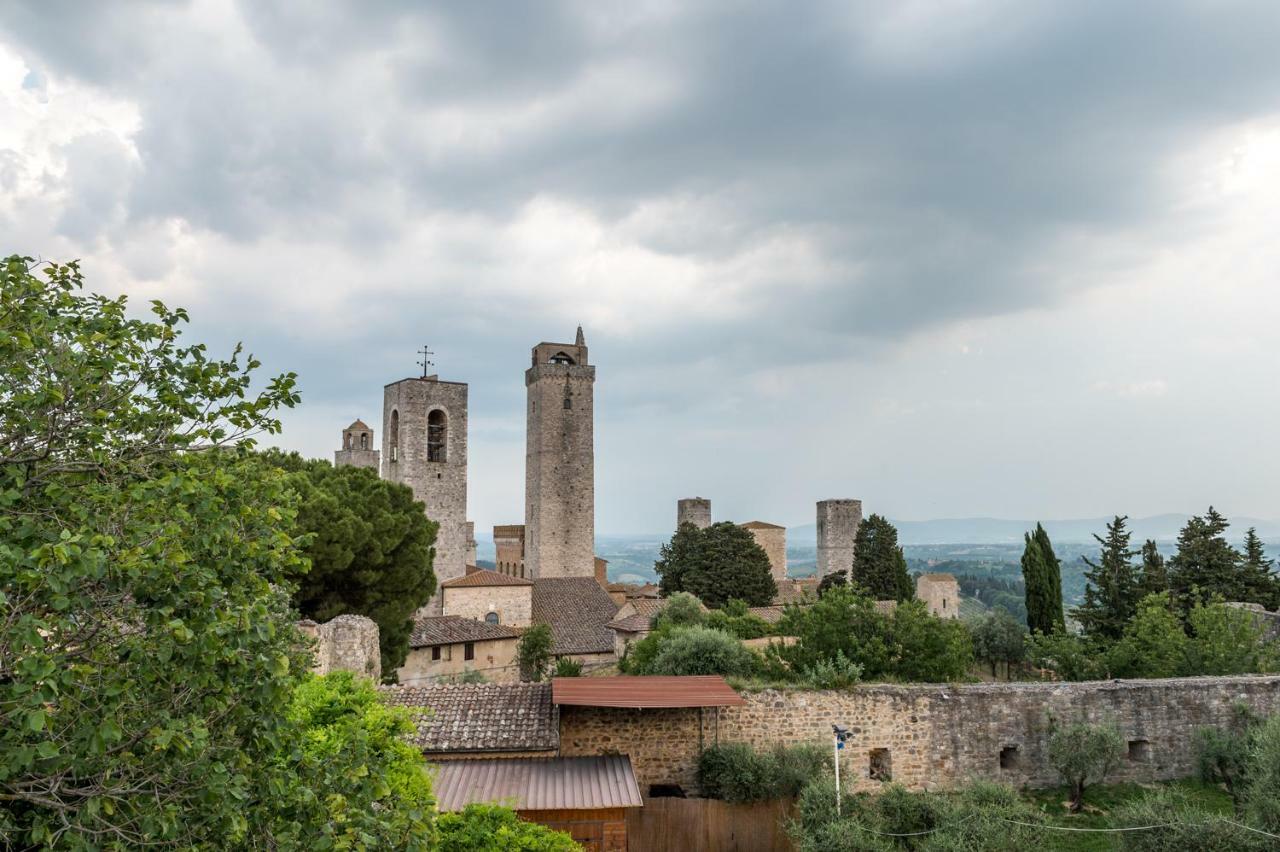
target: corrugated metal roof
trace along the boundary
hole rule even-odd
[[[720,675],[703,676],[637,676],[552,678],[552,702],[557,705],[638,708],[668,708],[742,705],[746,703]]]
[[[641,807],[643,803],[629,757],[621,754],[583,757],[494,759],[449,761],[437,764],[438,770],[433,786],[440,812],[459,811],[471,803],[497,803],[519,810],[595,809]]]

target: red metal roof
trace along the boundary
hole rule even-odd
[[[643,803],[629,758],[623,754],[585,757],[496,759],[440,761],[433,785],[440,812],[459,811],[471,803],[497,803],[519,810],[566,810],[642,807]]]
[[[552,703],[558,705],[636,708],[668,708],[743,705],[744,701],[720,675],[705,676],[636,676],[552,678]]]

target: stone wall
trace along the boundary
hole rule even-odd
[[[882,784],[868,777],[873,750],[887,759],[892,779],[914,789],[946,787],[974,778],[999,780],[1019,786],[1049,786],[1059,782],[1045,755],[1052,720],[1115,721],[1128,743],[1132,756],[1111,776],[1112,780],[1146,781],[1184,777],[1195,773],[1194,732],[1198,727],[1228,724],[1234,704],[1242,702],[1261,714],[1280,712],[1280,676],[1098,682],[949,685],[868,685],[845,691],[761,691],[744,693],[745,706],[704,710],[701,727],[697,710],[624,710],[612,708],[562,708],[561,737],[564,754],[624,753],[630,755],[643,791],[654,783],[673,783],[695,790],[700,728],[704,743],[746,741],[758,748],[807,742],[831,746],[831,725],[840,723],[853,733],[842,753],[842,776],[858,789],[875,790]]]
[[[367,617],[356,615],[342,615],[322,624],[307,619],[298,623],[299,629],[315,641],[313,673],[324,675],[332,671],[345,670],[371,678],[376,682],[381,679],[381,666],[379,644],[379,632],[377,624]]]
[[[443,601],[442,614],[458,616],[483,621],[488,612],[498,612],[500,624],[516,627],[528,627],[531,623],[531,608],[532,586],[527,584],[506,586],[467,586],[443,588]]]
[[[862,519],[862,502],[855,499],[833,499],[818,502],[816,523],[817,575],[822,576],[838,571],[847,571],[852,567],[855,550],[856,535]]]

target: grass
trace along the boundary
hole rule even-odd
[[[1069,813],[1066,806],[1069,796],[1066,787],[1029,791],[1024,795],[1055,825],[1078,828],[1112,828],[1112,814],[1122,806],[1142,797],[1144,793],[1156,786],[1127,783],[1089,787],[1085,792],[1083,812],[1075,815]],[[1120,848],[1116,835],[1064,832],[1049,832],[1041,852],[1111,852]],[[1188,794],[1194,803],[1209,812],[1231,817],[1233,811],[1230,796],[1220,787],[1192,779],[1186,779],[1158,786],[1179,788]]]

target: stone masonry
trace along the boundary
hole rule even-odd
[[[941,618],[959,619],[959,605],[960,595],[958,582],[954,576],[948,573],[929,573],[919,576],[916,585],[916,597],[925,603],[930,613]]]
[[[516,525],[494,525],[493,530],[493,538],[495,546],[495,570],[508,575],[522,577],[526,576],[524,559],[525,549],[525,528],[523,524]]]
[[[565,754],[630,754],[642,791],[656,783],[673,783],[694,790],[699,743],[745,741],[760,749],[806,741],[831,746],[831,724],[846,726],[853,733],[841,754],[842,777],[859,790],[877,790],[883,782],[869,777],[873,756],[887,768],[890,779],[914,789],[939,789],[977,778],[999,780],[1018,786],[1050,786],[1059,782],[1045,755],[1052,721],[1115,722],[1129,745],[1129,757],[1109,779],[1119,781],[1152,781],[1191,776],[1195,771],[1195,729],[1228,723],[1238,702],[1264,715],[1280,711],[1280,676],[1066,683],[1033,683],[949,685],[864,685],[845,691],[766,690],[742,693],[747,703],[738,707],[670,710],[564,707],[561,716],[561,745]]]
[[[855,499],[832,499],[818,502],[816,526],[817,552],[817,575],[821,577],[834,572],[849,570],[853,564],[857,531],[862,519],[862,502]]]
[[[752,521],[740,525],[751,533],[760,547],[764,550],[768,557],[772,574],[775,581],[785,580],[787,576],[786,531],[785,527],[760,521]]]
[[[588,363],[588,350],[580,327],[574,344],[541,342],[532,351],[532,366],[526,371],[527,401],[527,425],[525,543],[524,561],[528,578],[595,576],[594,552],[594,490],[593,389],[596,369]]]
[[[700,529],[705,529],[712,524],[711,500],[699,497],[678,499],[677,510],[677,530],[683,523],[690,523]]]
[[[373,469],[376,474],[379,470],[380,453],[375,447],[373,430],[361,420],[357,419],[343,431],[341,449],[335,451],[334,466],[353,466]]]
[[[377,682],[381,677],[381,662],[379,644],[379,632],[377,624],[365,616],[348,614],[338,616],[320,625],[309,619],[298,622],[298,629],[315,641],[313,674],[321,675],[340,670],[347,670],[369,678]]]
[[[426,516],[439,524],[435,547],[434,571],[439,583],[465,574],[468,551],[467,508],[467,424],[468,386],[464,383],[441,381],[435,376],[406,379],[384,386],[383,478],[410,486],[416,499],[424,503]],[[438,615],[440,611],[440,596],[438,591],[422,614]]]

